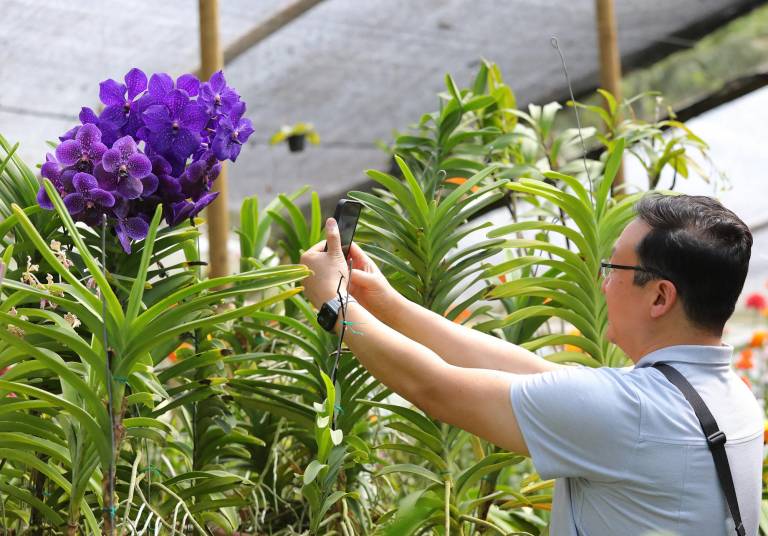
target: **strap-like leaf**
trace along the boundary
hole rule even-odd
[[[125,318],[125,326],[127,330],[136,317],[142,304],[142,298],[153,249],[155,240],[162,216],[162,206],[158,205],[152,220],[146,237],[144,243],[140,265],[133,285],[129,296],[127,310]]]

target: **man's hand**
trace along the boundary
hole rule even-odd
[[[337,290],[340,279],[344,278],[341,284],[342,296],[346,291],[348,272],[347,262],[344,258],[337,223],[332,217],[325,222],[326,237],[328,248],[324,251],[326,241],[318,242],[301,256],[300,262],[312,270],[313,274],[303,281],[304,293],[318,310],[323,303],[337,296]]]
[[[349,252],[352,271],[349,290],[351,295],[364,307],[375,314],[380,308],[385,307],[397,298],[397,294],[375,263],[356,243],[352,242]]]

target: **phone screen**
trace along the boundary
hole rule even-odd
[[[342,248],[345,258],[348,256],[349,248],[353,238],[360,213],[362,204],[348,201],[341,205],[341,209],[337,219],[341,240]]]

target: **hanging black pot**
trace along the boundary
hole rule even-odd
[[[306,138],[305,134],[294,134],[287,137],[288,147],[291,152],[300,152],[304,150]]]

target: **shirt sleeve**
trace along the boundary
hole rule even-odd
[[[632,386],[627,383],[621,370],[606,368],[571,367],[545,373],[518,376],[510,388],[510,398],[515,415],[536,469],[542,478],[579,477],[608,482],[621,479],[626,470],[639,437],[640,419],[640,401]]]

